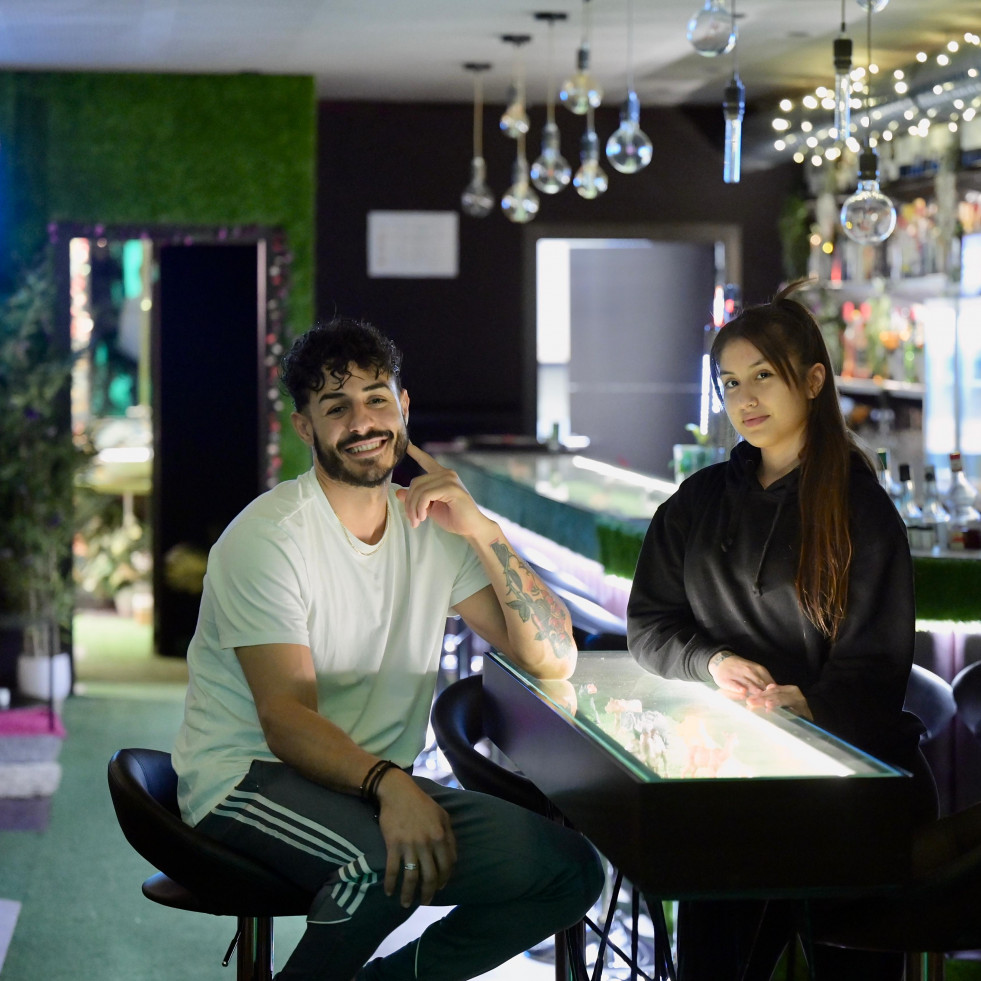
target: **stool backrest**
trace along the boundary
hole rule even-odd
[[[977,738],[981,740],[981,660],[964,667],[953,679],[952,685],[958,716],[964,724]]]
[[[182,821],[177,804],[177,778],[168,753],[150,749],[121,749],[113,755],[108,768],[109,787],[118,822],[127,840],[135,850],[157,869],[195,895],[211,912],[240,916],[272,916],[304,912],[309,905],[310,895],[272,870],[206,836]]]
[[[904,709],[917,716],[927,729],[920,737],[921,745],[933,740],[945,730],[957,711],[951,684],[932,671],[914,664],[909,679],[905,698]]]
[[[432,723],[435,736],[459,783],[466,789],[488,794],[507,800],[539,813],[547,813],[550,805],[544,794],[526,777],[495,762],[484,755],[476,748],[476,744],[487,735],[484,727],[482,679],[481,675],[472,675],[450,685],[440,693],[433,706]]]

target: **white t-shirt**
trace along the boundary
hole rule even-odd
[[[294,480],[283,482],[251,503],[228,527],[210,552],[197,626],[188,651],[189,679],[184,718],[173,752],[182,815],[195,825],[235,787],[255,760],[275,760],[261,731],[253,698],[233,648],[278,642],[309,646],[317,677],[319,711],[368,751],[408,767],[423,748],[447,615],[452,607],[489,584],[482,565],[468,543],[428,520],[413,530],[391,487],[387,528],[379,546],[368,546],[345,532],[311,470]]]

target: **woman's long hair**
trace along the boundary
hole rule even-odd
[[[820,391],[810,402],[799,478],[799,502],[801,533],[800,552],[795,587],[800,607],[813,624],[830,640],[835,640],[846,612],[852,546],[849,525],[849,472],[855,444],[844,423],[835,386],[833,368],[819,326],[806,307],[789,296],[805,281],[798,281],[785,287],[771,302],[747,308],[720,331],[711,348],[712,380],[722,400],[718,361],[729,342],[741,338],[755,346],[784,381],[793,389],[802,390],[808,369],[815,364],[823,364],[826,377]],[[860,458],[872,467],[863,453]]]

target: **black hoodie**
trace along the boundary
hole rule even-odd
[[[797,469],[764,489],[755,475],[761,452],[744,441],[735,446],[728,461],[696,472],[655,512],[640,554],[628,606],[629,648],[640,665],[664,677],[711,681],[707,663],[716,652],[726,649],[765,666],[777,683],[799,686],[818,725],[873,755],[902,766],[910,766],[923,726],[902,709],[912,662],[915,623],[912,566],[905,528],[896,509],[868,466],[855,456],[851,467],[849,491],[850,528],[853,548],[846,616],[835,643],[830,643],[811,623],[798,604],[795,587],[800,535]]]

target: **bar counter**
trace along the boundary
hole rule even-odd
[[[637,473],[569,452],[452,449],[435,448],[441,463],[456,470],[479,505],[528,530],[601,565],[607,574],[632,578],[643,539],[653,513],[676,489],[673,481]],[[918,621],[981,621],[981,552],[927,554],[913,553]]]

